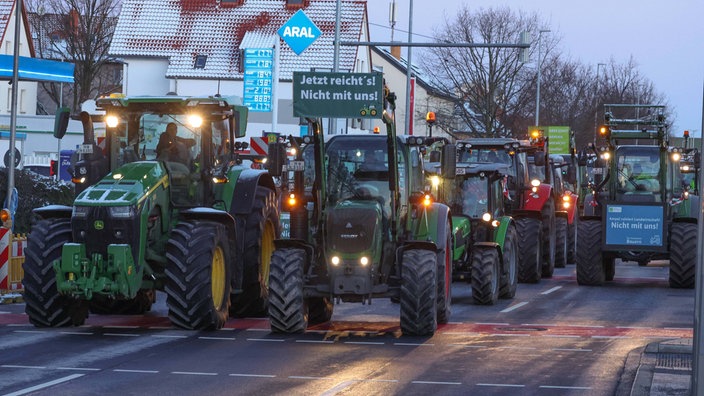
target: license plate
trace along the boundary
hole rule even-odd
[[[288,169],[292,171],[304,171],[304,161],[291,161],[288,166]]]
[[[465,175],[466,173],[466,169],[464,168],[456,168],[456,175]]]
[[[83,144],[78,147],[77,152],[80,154],[92,154],[93,152],[93,145],[89,144]]]
[[[593,168],[592,171],[593,174],[603,174],[603,168]]]

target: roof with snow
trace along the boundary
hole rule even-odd
[[[241,48],[244,39],[246,45],[264,45],[274,39],[279,39],[277,31],[300,7],[287,6],[285,0],[242,0],[238,1],[206,0],[124,0],[109,52],[114,57],[150,57],[167,58],[170,62],[165,76],[170,78],[241,79],[243,74],[240,67]],[[280,79],[292,79],[292,71],[307,71],[311,69],[333,70],[336,0],[319,1],[311,0],[302,10],[322,32],[321,36],[298,56],[282,40],[280,44],[281,52]],[[366,0],[343,0],[341,4],[340,41],[357,41],[364,37],[368,37],[366,21],[367,17]],[[354,46],[340,46],[339,69],[353,71],[358,48]],[[194,68],[196,56],[208,56],[204,68]]]

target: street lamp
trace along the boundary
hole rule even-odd
[[[548,33],[552,31],[548,30],[539,30],[538,45],[537,73],[537,86],[536,101],[535,122],[535,126],[539,126],[539,115],[540,95],[541,73],[541,38],[543,33]]]

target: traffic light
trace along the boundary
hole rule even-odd
[[[58,175],[58,163],[60,163],[56,160],[50,160],[50,172],[49,172],[51,177]]]

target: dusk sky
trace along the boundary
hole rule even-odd
[[[632,0],[598,0],[574,2],[566,2],[562,0],[475,0],[471,1],[451,0],[413,0],[413,34],[431,36],[434,28],[442,25],[447,14],[452,20],[454,11],[466,4],[473,9],[507,6],[515,10],[538,13],[546,23],[545,29],[549,30],[561,40],[557,47],[565,54],[595,68],[598,63],[608,63],[612,58],[619,64],[625,64],[632,54],[641,74],[653,82],[657,91],[665,94],[676,117],[671,132],[674,136],[681,136],[684,130],[689,130],[692,136],[700,136],[702,128],[702,100],[704,89],[704,0],[683,0],[648,2]],[[393,0],[368,0],[368,7],[372,41],[389,41],[392,35],[389,26],[389,5]],[[396,0],[397,11],[394,40],[406,41],[408,37],[409,13],[410,0]],[[413,42],[427,42],[432,41],[429,37],[415,36]],[[411,60],[417,60],[422,49],[415,48]]]

